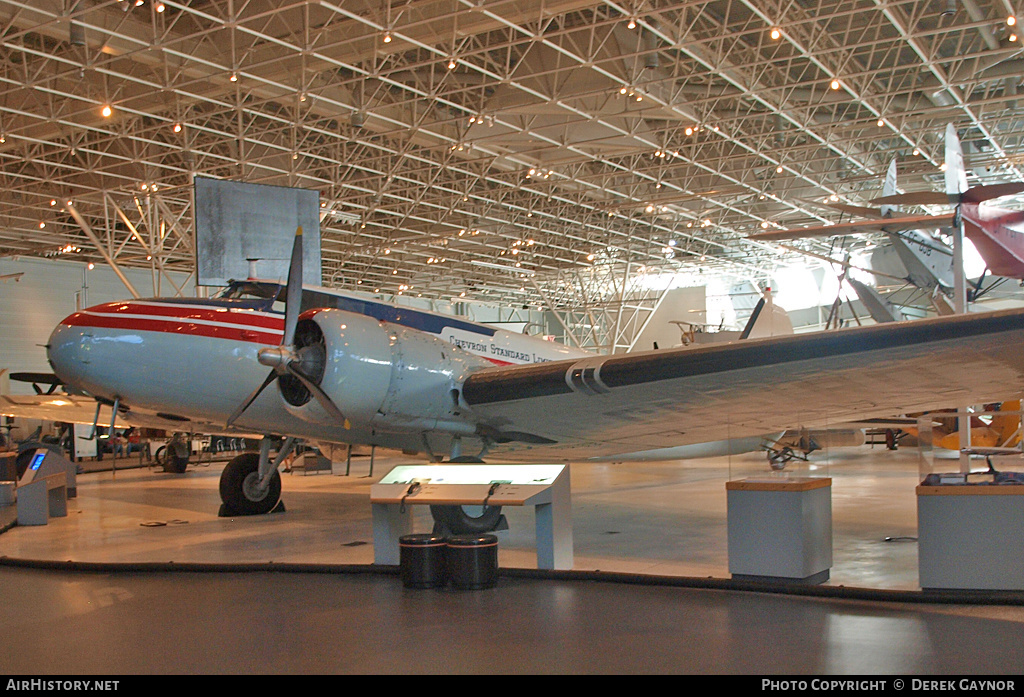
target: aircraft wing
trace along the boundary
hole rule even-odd
[[[92,398],[55,393],[46,395],[0,395],[0,415],[28,419],[70,423],[94,424],[97,404]],[[129,425],[141,428],[161,429],[171,432],[181,431],[213,435],[226,435],[259,438],[260,436],[236,430],[226,430],[224,425],[191,420],[128,408],[119,410],[116,422],[117,427]],[[111,420],[111,407],[105,404],[100,406],[98,425],[109,427]]]
[[[518,459],[559,455],[572,459],[779,433],[795,428],[823,428],[873,418],[1001,400],[1024,390],[1024,309],[991,313],[938,318],[713,345],[482,370],[466,378],[462,396],[474,415],[497,433],[529,435],[491,449],[493,455],[509,454]]]
[[[831,225],[771,231],[749,235],[748,239],[766,241],[796,239],[809,237],[838,236],[858,233],[879,232],[893,232],[940,227],[951,227],[954,223],[953,214],[947,215],[918,215],[839,223]]]

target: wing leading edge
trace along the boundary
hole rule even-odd
[[[893,416],[907,412],[1000,400],[1024,391],[1024,309],[948,317],[732,343],[481,371],[467,378],[462,397],[478,417],[502,430],[529,432],[555,441],[557,445],[528,448],[530,458],[543,453],[576,458],[621,453],[770,434],[797,427],[819,428],[863,418]],[[512,454],[499,445],[493,454]]]

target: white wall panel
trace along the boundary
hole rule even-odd
[[[108,265],[99,264],[87,272],[85,263],[25,258],[2,258],[0,262],[0,277],[21,272],[20,280],[9,279],[0,284],[0,369],[11,371],[52,372],[46,358],[44,347],[53,329],[59,321],[76,310],[76,293],[84,293],[88,306],[132,297]],[[141,295],[152,296],[152,274],[148,270],[122,269]],[[8,392],[15,394],[32,394],[31,385],[11,381]],[[188,295],[194,295],[194,287],[190,282],[183,291]],[[177,284],[185,282],[184,276],[174,275]],[[6,375],[0,383],[0,389],[7,389]],[[163,290],[171,286],[164,278]]]

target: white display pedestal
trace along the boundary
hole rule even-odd
[[[790,478],[786,479],[749,479],[727,482],[729,570],[733,578],[794,582],[817,584],[828,580],[832,561],[831,478]]]
[[[374,534],[374,559],[377,564],[398,565],[400,555],[399,538],[413,532],[412,505],[454,505],[479,506],[485,501],[492,506],[535,506],[538,568],[566,570],[573,568],[573,548],[569,470],[568,465],[536,465],[439,464],[398,466],[370,488]],[[415,483],[419,484],[413,493],[408,493]]]
[[[61,472],[47,476],[36,478],[24,485],[18,487],[16,491],[17,520],[19,526],[40,525],[46,525],[51,517],[67,517],[67,480],[65,474]]]
[[[919,581],[922,589],[1024,590],[1024,485],[949,485],[929,486],[921,485],[917,487],[918,517]]]

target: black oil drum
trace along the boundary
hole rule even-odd
[[[466,534],[452,536],[447,539],[448,572],[450,581],[454,589],[469,590],[491,588],[496,584],[498,567],[497,559],[498,541],[496,535],[486,534]]]
[[[408,588],[435,588],[447,585],[447,548],[445,538],[439,535],[425,533],[405,535],[399,538],[400,556],[400,568],[403,585]]]

